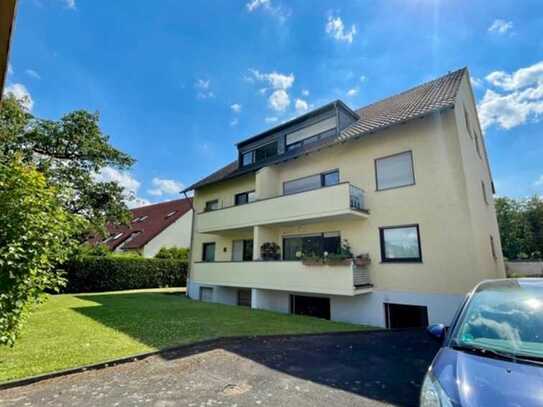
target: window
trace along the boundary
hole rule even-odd
[[[166,216],[166,218],[168,218],[174,215],[177,211],[174,210],[174,211],[169,212]]]
[[[207,201],[205,205],[205,211],[211,211],[219,209],[219,207],[218,200],[210,200],[212,201]]]
[[[253,241],[251,238],[246,240],[233,240],[232,257],[232,261],[253,261]]]
[[[116,240],[120,238],[123,234],[122,232],[117,234],[112,238],[112,240]]]
[[[213,243],[203,243],[202,260],[204,262],[214,262],[215,260],[215,246],[216,246],[215,242],[211,242]]]
[[[200,301],[207,302],[212,302],[213,300],[213,288],[209,287],[200,287]]]
[[[419,226],[417,225],[410,226],[382,227],[380,230],[381,256],[382,262],[422,262],[422,257],[421,252]]]
[[[278,144],[277,142],[273,142],[268,144],[267,144],[256,149],[255,148],[254,155],[254,160],[255,162],[259,162],[272,157],[276,156],[278,151]]]
[[[481,185],[482,191],[484,202],[488,205],[489,203],[487,195],[484,181],[481,181]]]
[[[247,166],[253,164],[254,160],[253,159],[253,151],[252,151],[250,152],[249,152],[242,154],[242,166]]]
[[[316,123],[302,128],[286,135],[286,141],[287,149],[289,150],[300,147],[304,145],[318,141],[322,137],[319,137],[320,134],[336,128],[336,117],[332,117],[327,119],[322,120]]]
[[[375,161],[376,181],[377,191],[405,186],[414,185],[415,183],[414,172],[413,167],[412,152],[409,151],[374,160]]]
[[[287,237],[283,238],[283,260],[300,260],[300,255],[321,257],[325,254],[323,252],[339,254],[341,249],[341,241],[339,232],[329,232],[331,233],[326,233],[311,235]]]
[[[256,198],[255,193],[255,191],[248,191],[250,192],[246,192],[240,193],[235,195],[235,205],[240,205],[252,202],[254,202]]]
[[[497,260],[497,255],[494,238],[492,237],[494,236],[490,235],[490,239],[491,253],[494,260]]]
[[[482,157],[480,149],[479,138],[478,134],[475,131],[474,133],[474,140],[475,146],[477,153],[478,154],[481,159]]]
[[[326,186],[335,185],[339,183],[339,170],[335,170],[326,173],[318,174],[290,181],[284,182],[283,187],[283,193],[284,195],[307,191],[320,188]]]

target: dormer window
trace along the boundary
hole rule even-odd
[[[255,149],[255,150],[242,154],[241,162],[243,167],[256,163],[261,162],[278,154],[278,145],[277,141],[275,141],[264,145]]]
[[[174,210],[174,211],[169,212],[166,216],[166,218],[168,218],[174,215],[177,211]]]

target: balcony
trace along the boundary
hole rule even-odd
[[[352,265],[316,266],[307,266],[298,261],[254,261],[252,262],[225,262],[193,263],[191,273],[191,280],[195,283],[244,288],[253,288],[288,291],[292,292],[350,296],[372,292],[368,268],[357,268]]]
[[[366,209],[364,191],[348,183],[341,183],[332,186],[328,186],[313,190],[269,198],[242,205],[229,207],[198,214],[197,219],[197,230],[201,233],[213,233],[264,225],[284,225],[300,223],[320,222],[330,220],[358,220],[367,218],[369,213]]]

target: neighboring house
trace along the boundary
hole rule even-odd
[[[10,45],[13,29],[15,16],[16,0],[1,0],[0,3],[0,99],[2,98],[3,92],[3,88],[5,81],[6,73],[8,65],[8,60]]]
[[[237,160],[191,186],[195,211],[189,291],[191,298],[322,317],[336,320],[390,327],[422,326],[429,323],[450,321],[465,294],[480,280],[505,277],[501,247],[493,199],[494,187],[467,69],[462,69],[355,111],[340,101],[334,102],[238,143]],[[358,267],[352,264],[312,265],[300,261],[300,256],[339,252],[344,239],[348,240],[355,255],[368,253],[371,259],[370,267]],[[272,241],[281,247],[281,261],[261,261],[261,245]]]
[[[154,257],[162,247],[190,247],[192,220],[192,198],[187,198],[159,203],[131,209],[132,219],[129,225],[107,225],[108,235],[104,240],[91,239],[90,244],[104,243],[112,250],[116,252],[129,251],[137,251],[145,257]]]

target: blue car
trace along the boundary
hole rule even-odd
[[[421,391],[420,402],[421,407],[479,406],[484,407],[539,407],[543,406],[543,278],[493,280],[480,283],[468,296],[458,311],[449,329],[442,325],[433,325],[428,328],[429,333],[441,341],[443,345],[434,359],[425,377]]]

